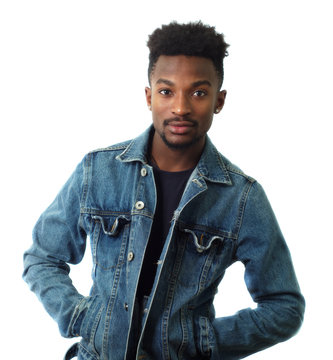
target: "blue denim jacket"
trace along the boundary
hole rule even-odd
[[[81,336],[78,359],[205,359],[239,359],[291,337],[300,328],[304,310],[304,301],[297,282],[289,252],[269,203],[261,186],[253,179],[243,173],[219,153],[208,138],[201,159],[189,179],[180,203],[174,214],[160,259],[152,292],[142,314],[139,339],[133,335],[137,326],[135,319],[136,289],[155,210],[156,194],[152,168],[147,162],[149,129],[135,140],[88,153],[53,202],[41,216],[34,229],[32,246],[24,255],[24,278],[58,324],[61,334],[66,337]],[[214,296],[227,268],[237,260],[245,264],[245,281],[252,298],[258,305],[256,309],[245,309],[229,317],[216,318],[213,305]],[[93,286],[89,297],[79,294],[69,278],[69,265],[80,263],[84,254],[87,235],[90,239],[93,262]]]

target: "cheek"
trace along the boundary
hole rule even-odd
[[[212,124],[213,118],[214,117],[210,117],[205,124],[205,131],[208,131],[210,128]]]
[[[215,109],[215,102],[211,100],[210,101],[206,101],[201,103],[202,104],[197,104],[196,109],[197,113],[207,117],[208,116],[212,116],[213,113]]]
[[[206,104],[208,105],[204,106],[199,109],[198,108],[196,113],[198,117],[199,118],[201,119],[203,123],[210,124],[212,123],[215,108],[210,104]]]
[[[160,111],[156,110],[156,108],[152,107],[152,118],[153,124],[156,130],[162,128],[162,126],[165,116],[162,115]]]
[[[208,106],[207,108],[199,113],[197,113],[197,119],[199,122],[199,127],[200,127],[202,131],[208,131],[210,128],[212,124],[213,120],[213,116],[214,116],[211,106]]]
[[[163,113],[164,112],[168,109],[168,105],[166,101],[163,102],[159,99],[155,97],[152,97],[151,103],[153,111],[157,114]]]

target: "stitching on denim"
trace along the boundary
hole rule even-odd
[[[147,211],[143,210],[135,210],[127,212],[119,211],[106,210],[102,210],[86,208],[81,208],[80,210],[81,214],[90,215],[110,216],[116,216],[123,215],[127,216],[140,215],[153,219],[154,215],[151,213]]]
[[[224,238],[219,236],[211,236],[207,245],[205,247],[202,243],[203,238],[204,234],[201,234],[200,242],[199,244],[198,238],[194,231],[190,230],[185,228],[183,231],[192,235],[192,236],[194,243],[195,246],[199,252],[203,252],[209,250],[215,240],[219,240],[223,242],[224,240]]]
[[[145,163],[143,164],[147,164],[147,161],[146,156],[142,156],[142,154],[139,154],[135,157],[130,157],[128,156],[128,152],[130,152],[133,145],[136,141],[136,139],[133,139],[133,140],[129,142],[124,151],[115,158],[123,162],[128,162],[139,161]],[[128,157],[126,160],[126,156]]]
[[[101,225],[101,223],[99,222],[95,222],[95,226],[92,239],[92,251],[93,255],[94,273],[94,277],[96,276],[97,258],[97,248],[100,235]]]
[[[214,151],[222,168],[226,175],[227,181],[228,179],[228,183],[232,183],[228,173],[228,171],[226,166],[221,155],[215,147],[214,150]]]
[[[234,173],[243,177],[247,180],[251,182],[255,182],[256,180],[252,177],[246,174],[241,170],[237,168],[230,164],[228,164],[227,167],[228,171]]]
[[[152,219],[154,218],[154,214],[151,213],[147,211],[142,210],[138,211],[134,210],[135,211],[131,212],[131,215],[135,215],[144,216],[149,218]]]
[[[95,338],[97,329],[99,324],[101,320],[101,315],[104,309],[103,305],[99,310],[94,320],[93,325],[91,330],[90,343],[92,347],[98,356],[98,353],[95,346]]]
[[[203,192],[207,190],[207,186],[204,186],[200,189],[195,189],[196,192],[195,192],[183,206],[180,210],[176,212],[175,211],[174,216],[179,216],[179,215],[188,204],[196,197]],[[189,179],[184,190],[183,194],[185,194],[187,192],[190,185],[191,183],[192,185],[193,172]]]
[[[82,309],[82,303],[85,302],[85,298],[83,297],[82,297],[78,304],[75,307],[73,314],[71,318],[70,325],[70,336],[76,336],[78,335],[74,333],[74,327],[77,320],[81,313]]]
[[[208,354],[210,350],[209,329],[209,321],[207,317],[205,317],[201,316],[199,322],[200,320],[200,346],[202,353],[206,355]]]
[[[105,152],[112,151],[123,150],[127,148],[129,141],[128,141],[121,143],[117,144],[102,148],[98,148],[89,152],[88,154],[92,154],[100,152]]]
[[[184,231],[184,229],[189,229],[195,231],[202,231],[209,234],[213,236],[219,236],[223,238],[228,238],[236,240],[237,236],[237,234],[230,233],[229,231],[221,230],[204,225],[189,223],[185,223],[185,222],[181,220],[177,220],[176,223],[177,226],[180,231]]]
[[[132,147],[134,142],[134,140],[132,140],[128,142],[126,147],[125,147],[123,152],[119,155],[119,157],[123,157]]]
[[[83,167],[83,176],[82,185],[80,200],[80,214],[78,222],[80,228],[83,229],[85,228],[81,210],[86,203],[87,199],[88,190],[89,184],[89,180],[88,178],[90,173],[91,165],[90,167],[91,158],[89,154],[84,158],[84,160],[82,165]]]
[[[111,216],[127,215],[130,216],[131,214],[131,212],[116,211],[110,210],[101,210],[92,208],[82,207],[79,211],[83,214],[92,215]]]
[[[91,156],[89,153],[85,158],[84,163],[84,167],[83,172],[84,170],[83,179],[83,185],[81,201],[81,209],[84,205],[82,204],[86,204],[88,191],[89,185],[89,179],[91,176]]]
[[[211,267],[216,253],[217,247],[216,243],[212,246],[211,247],[208,256],[207,255],[206,260],[203,268],[201,273],[198,287],[198,291],[196,295],[199,295],[205,288],[207,281],[208,274]]]
[[[123,265],[126,261],[126,260],[122,252],[122,250],[124,246],[126,247],[127,242],[127,238],[129,234],[129,224],[125,224],[121,235],[121,240],[120,251],[118,259],[117,265],[110,266],[106,267],[99,263],[97,257],[97,249],[99,240],[101,235],[100,236],[100,231],[102,227],[99,221],[98,236],[97,234],[98,238],[94,242],[96,245],[96,251],[95,264],[100,268],[105,271],[111,270]],[[95,233],[94,236],[95,238]]]
[[[188,344],[189,340],[189,333],[187,325],[185,310],[183,306],[180,310],[180,314],[182,333],[182,341],[178,351],[178,359],[182,359],[183,358],[183,354]]]
[[[171,276],[169,280],[169,284],[167,292],[165,307],[162,318],[162,351],[165,360],[169,360],[170,359],[168,339],[168,322],[171,310],[171,306],[172,306],[175,289],[177,283],[177,279],[181,268],[182,260],[185,249],[186,242],[183,242],[178,248],[176,253],[175,260],[172,270]]]
[[[242,197],[240,202],[239,207],[238,215],[235,228],[237,235],[237,240],[239,235],[239,234],[242,223],[245,208],[249,194],[250,191],[254,182],[251,182],[249,180],[242,194]]]
[[[99,216],[92,216],[92,219],[99,221],[101,223],[104,234],[111,236],[113,236],[117,235],[118,230],[121,225],[121,220],[123,220],[123,224],[125,225],[125,224],[130,222],[130,219],[126,218],[126,216],[120,215],[121,216],[117,216],[112,225],[111,229],[109,231],[106,227],[105,222],[103,217]]]
[[[125,256],[127,243],[126,238],[124,233],[123,236],[120,252],[113,279],[113,283],[110,297],[105,318],[106,319],[105,323],[106,323],[104,335],[103,337],[102,354],[106,360],[106,357],[109,337],[108,336],[111,319],[111,317],[117,294],[119,281],[120,281],[120,277],[122,266],[125,261]],[[129,223],[125,227],[129,228]]]
[[[80,351],[82,355],[87,359],[88,359],[86,356],[89,356],[89,359],[90,359],[97,360],[98,358],[93,354],[85,348],[85,346],[81,343],[79,343],[79,349],[80,347],[79,353]]]

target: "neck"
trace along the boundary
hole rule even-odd
[[[188,170],[194,168],[197,164],[199,160],[203,150],[205,143],[205,138],[190,146],[185,148],[171,148],[166,145],[159,135],[155,132],[152,138],[150,155],[152,159],[159,169],[170,172],[183,171]]]

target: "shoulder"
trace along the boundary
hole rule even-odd
[[[256,180],[256,179],[246,173],[239,167],[232,162],[226,157],[219,152],[219,155],[226,169],[231,176],[238,176],[243,178],[247,180],[252,183],[257,181]]]
[[[95,149],[89,152],[87,155],[94,154],[109,152],[116,152],[123,151],[130,145],[133,140],[125,140],[127,141],[120,142],[113,145],[107,146],[109,147],[99,148]]]
[[[121,142],[105,147],[94,149],[85,154],[80,164],[81,164],[86,171],[89,171],[92,167],[100,169],[104,167],[115,166],[111,164],[119,163],[115,161],[117,156],[121,154],[131,144],[132,140],[127,140],[122,142]]]
[[[217,148],[208,136],[207,138],[206,144],[201,158],[199,164],[199,166],[201,173],[205,174],[209,180],[219,182],[225,184],[231,185],[236,183],[251,182],[255,182],[255,179],[250,176],[243,171],[236,165],[220,152]]]

